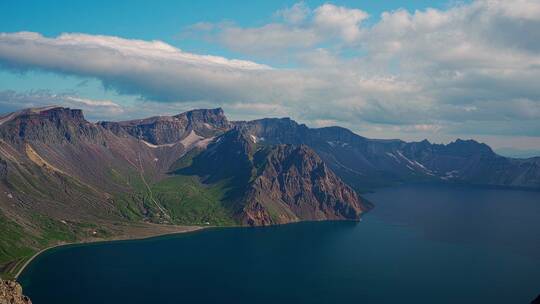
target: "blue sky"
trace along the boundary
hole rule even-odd
[[[224,56],[228,57],[238,55],[218,45],[194,39],[180,39],[179,35],[184,28],[198,22],[220,22],[226,20],[233,21],[243,26],[259,26],[272,21],[275,12],[293,5],[299,1],[241,1],[237,0],[223,1],[177,1],[173,0],[161,1],[146,1],[142,0],[126,1],[122,0],[114,1],[38,1],[8,1],[0,1],[0,11],[4,17],[0,19],[0,28],[4,32],[12,32],[27,31],[38,32],[46,36],[55,36],[67,32],[117,36],[127,38],[149,40],[161,40],[187,51]],[[337,5],[361,8],[370,14],[370,21],[377,21],[382,12],[400,9],[407,9],[412,11],[429,7],[442,8],[449,6],[449,1],[425,0],[359,1],[349,0],[347,1],[331,1]],[[311,7],[317,7],[329,1],[304,1]]]
[[[90,119],[119,119],[179,112],[190,108],[220,106],[234,119],[249,119],[264,116],[288,116],[312,126],[342,125],[366,136],[415,140],[426,138],[436,142],[447,142],[457,138],[476,138],[498,147],[540,149],[540,91],[530,80],[539,72],[533,68],[539,59],[540,43],[534,43],[540,36],[538,2],[533,0],[501,1],[468,1],[137,1],[0,1],[0,95],[0,112],[9,112],[20,107],[54,102],[63,105],[83,108]],[[104,61],[110,62],[111,66],[98,66]],[[81,58],[77,63],[65,59]],[[33,32],[25,36],[18,32]]]
[[[195,1],[147,1],[141,0],[125,1],[68,1],[33,1],[21,0],[19,1],[1,1],[0,8],[4,17],[0,20],[0,27],[6,32],[23,31],[33,31],[40,32],[45,35],[57,35],[64,32],[82,32],[90,34],[105,34],[138,39],[160,39],[171,42],[183,27],[200,21],[217,22],[223,20],[232,20],[245,26],[255,26],[269,22],[274,11],[292,6],[299,1],[241,1],[237,0],[223,1],[211,1],[207,0]],[[370,13],[376,19],[384,11],[390,11],[403,8],[409,10],[424,9],[428,7],[443,8],[449,5],[450,1],[424,0],[396,0],[390,1],[351,0],[347,1],[331,1],[336,5],[354,8],[360,8]],[[308,5],[315,8],[329,1],[304,1]]]

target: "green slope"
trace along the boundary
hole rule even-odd
[[[210,185],[203,185],[196,176],[188,176],[178,175],[170,177],[155,184],[151,187],[154,197],[164,207],[169,211],[174,222],[178,224],[195,225],[211,225],[218,226],[235,224],[231,213],[225,206],[223,202],[226,189],[225,183],[221,183]]]

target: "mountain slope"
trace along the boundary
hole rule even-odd
[[[60,242],[74,242],[90,238],[105,239],[116,236],[136,227],[158,229],[156,225],[267,225],[309,220],[356,220],[372,206],[354,192],[395,183],[418,181],[540,188],[540,158],[515,159],[499,156],[486,145],[470,140],[458,140],[447,145],[433,144],[427,141],[409,143],[399,140],[379,140],[366,138],[340,127],[312,129],[288,119],[264,119],[245,122],[229,122],[221,109],[195,110],[172,116],[163,116],[131,121],[90,123],[80,110],[57,107],[47,107],[21,110],[0,117],[0,273],[15,269],[36,250]]]
[[[85,120],[81,111],[57,107],[46,107],[19,111],[0,118],[0,216],[2,229],[0,233],[0,271],[17,267],[18,258],[31,255],[35,250],[59,241],[70,242],[91,237],[105,238],[116,235],[129,227],[130,223],[141,223],[184,224],[181,219],[173,216],[156,198],[152,185],[167,178],[166,172],[170,165],[191,148],[209,139],[196,134],[189,145],[179,144],[156,147],[128,134],[122,134]],[[199,123],[192,119],[192,124]]]
[[[253,182],[245,197],[245,206],[243,210],[242,222],[251,225],[283,223],[305,219],[314,220],[343,219],[358,220],[363,213],[371,208],[371,204],[361,198],[348,186],[339,179],[316,154],[313,150],[306,146],[279,145],[267,152],[264,162],[261,166],[260,172]]]
[[[110,238],[141,224],[222,225],[264,225],[316,219],[357,219],[367,208],[356,194],[336,177],[312,151],[270,146],[258,147],[247,134],[239,132],[226,118],[221,109],[191,111],[173,116],[165,116],[125,122],[88,122],[80,110],[57,107],[24,109],[0,118],[0,272],[12,271],[37,250],[59,242],[74,242],[90,238]],[[278,187],[271,185],[294,173],[298,178]],[[197,170],[198,176],[175,175],[171,173],[181,170]],[[297,158],[301,162],[288,168],[281,164]],[[256,215],[259,204],[265,208],[265,216]]]
[[[236,128],[218,138],[204,150],[191,159],[187,165],[175,169],[178,174],[199,176],[205,184],[224,183],[227,190],[222,203],[231,210],[237,220],[246,225],[267,225],[294,222],[302,220],[359,219],[360,215],[372,207],[336,176],[317,155],[314,151],[305,145],[260,145],[249,135]]]
[[[447,145],[432,144],[427,141],[409,143],[399,140],[381,140],[364,138],[342,127],[329,127],[312,129],[288,119],[265,119],[234,123],[259,141],[274,144],[305,144],[315,150],[334,172],[355,189],[364,190],[395,183],[415,181],[452,182],[487,185],[540,188],[540,173],[539,158],[523,159],[512,159],[497,155],[487,145],[471,140],[458,140]]]
[[[104,127],[113,130],[118,134],[124,132],[136,138],[143,140],[151,145],[168,145],[177,143],[184,140],[184,147],[194,141],[194,137],[208,138],[224,132],[230,128],[230,124],[226,118],[221,108],[215,109],[202,109],[190,111],[172,116],[159,116],[136,120],[117,122],[100,122],[99,124]]]

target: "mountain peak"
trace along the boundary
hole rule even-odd
[[[347,185],[328,168],[315,151],[306,145],[290,145],[282,144],[272,147],[267,153],[266,160],[260,165],[254,165],[260,169],[245,197],[245,204],[241,218],[242,223],[249,225],[267,225],[285,223],[302,219],[316,220],[333,219],[346,219],[355,220],[359,219],[360,215],[371,208],[370,204],[358,196],[354,190]]]
[[[197,109],[185,112],[172,116],[155,116],[143,119],[115,122],[98,122],[101,126],[112,131],[117,134],[120,132],[126,132],[130,135],[143,140],[154,145],[173,144],[179,142],[186,137],[193,131],[197,135],[206,138],[212,137],[222,133],[227,130],[230,129],[231,125],[225,116],[222,108],[216,108],[214,109]]]
[[[463,140],[459,138],[455,140],[455,141],[448,144],[447,147],[453,150],[458,150],[462,152],[469,153],[481,152],[485,153],[494,154],[493,150],[487,145],[485,143],[481,143],[472,139],[464,140]]]
[[[37,107],[23,109],[15,112],[10,113],[0,117],[0,126],[14,120],[21,118],[38,117],[42,117],[70,119],[80,119],[85,120],[81,109],[70,109],[70,108],[53,105],[49,106]]]
[[[85,119],[82,110],[56,106],[46,106],[48,107],[30,108],[11,113],[0,118],[0,136],[5,139],[12,141],[18,142],[22,140],[32,140],[52,142],[61,142],[65,140],[72,141],[84,137],[88,139],[93,138],[97,135],[96,127]]]
[[[216,108],[208,109],[195,109],[191,110],[175,115],[175,117],[176,117],[184,115],[224,115],[224,110],[220,107]]]

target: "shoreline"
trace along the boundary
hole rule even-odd
[[[94,238],[82,240],[77,242],[71,242],[59,243],[42,249],[35,253],[27,260],[23,264],[13,277],[13,280],[17,281],[19,277],[31,262],[41,254],[49,250],[63,246],[87,244],[106,242],[126,241],[135,240],[141,240],[164,236],[194,232],[211,228],[216,228],[216,226],[161,226],[163,225],[151,224],[161,228],[179,228],[179,230],[167,231],[162,232],[152,231],[147,235],[142,235],[130,237],[129,235],[121,235],[107,239]],[[278,226],[314,222],[330,222],[334,220],[304,220],[300,221],[264,226],[244,226],[240,225],[222,226],[217,226],[221,228],[238,228],[242,227],[257,228],[273,227]],[[335,220],[339,222],[354,222],[358,223],[362,221],[362,218],[355,220]],[[368,213],[371,209],[367,210],[363,216]]]
[[[181,228],[175,231],[157,232],[151,232],[147,235],[143,235],[130,237],[129,235],[122,235],[108,239],[104,239],[96,238],[86,239],[76,242],[68,242],[60,243],[53,245],[47,247],[40,250],[34,254],[27,260],[23,263],[20,269],[16,271],[15,275],[13,276],[13,280],[17,281],[19,277],[32,261],[40,255],[45,252],[52,249],[64,246],[75,245],[88,244],[104,242],[128,241],[131,240],[141,240],[153,238],[162,236],[180,234],[194,232],[214,227],[215,226],[174,226],[166,228]]]

